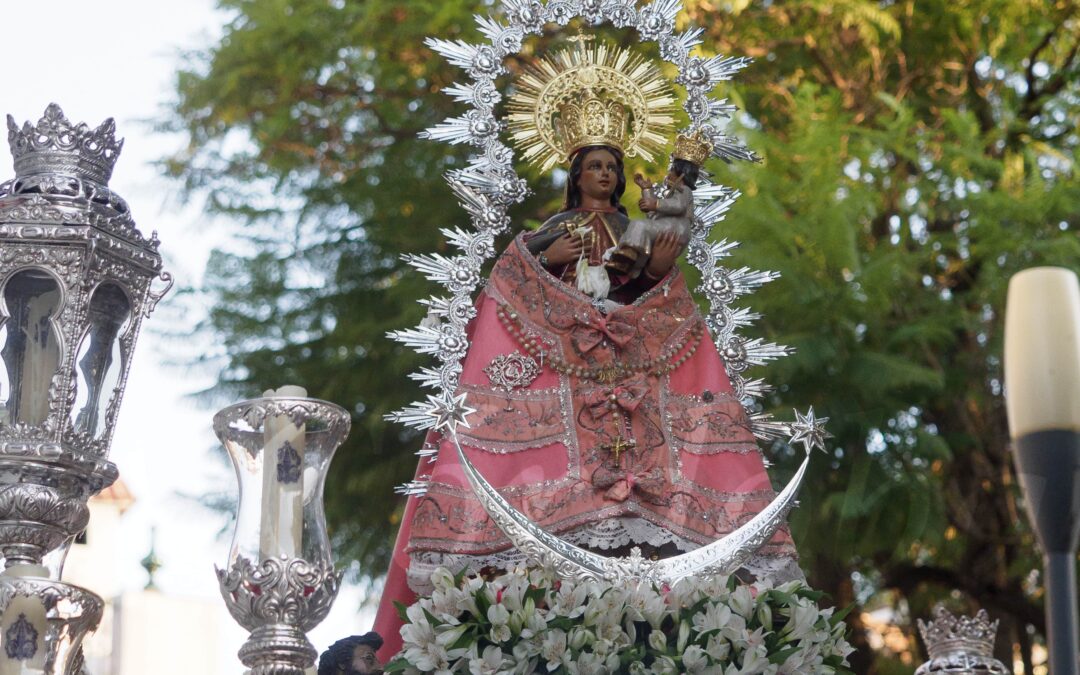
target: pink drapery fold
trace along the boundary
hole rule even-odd
[[[496,263],[489,283],[477,302],[477,315],[470,326],[471,342],[460,380],[476,413],[470,417],[470,429],[459,429],[465,451],[487,479],[523,513],[549,531],[560,535],[608,518],[637,517],[662,526],[684,540],[702,545],[728,534],[765,507],[775,496],[741,404],[734,397],[724,365],[706,330],[697,342],[692,337],[702,318],[678,270],[634,302],[603,315],[586,296],[547,273],[528,252],[520,235]],[[422,458],[417,477],[431,475],[428,494],[408,501],[374,628],[387,640],[379,655],[388,657],[400,650],[399,622],[392,601],[410,604],[416,598],[408,583],[409,556],[429,552],[485,558],[510,546],[473,496],[451,446],[443,440],[435,463]],[[539,376],[525,388],[508,392],[494,388],[483,370],[496,356],[529,352],[498,318],[499,308],[513,315],[519,329],[543,345],[547,355]],[[551,369],[553,356],[567,369],[653,363],[655,369],[682,362],[669,373],[621,372],[619,381],[603,383]],[[795,557],[792,542],[784,529],[763,550],[768,554]],[[620,441],[633,441],[629,450],[612,451]],[[439,437],[429,433],[427,442],[440,445]]]

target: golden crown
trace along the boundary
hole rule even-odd
[[[606,145],[614,147],[631,157],[640,156],[648,161],[665,146],[667,134],[674,128],[674,98],[667,82],[654,65],[624,49],[615,49],[603,44],[587,46],[580,42],[577,47],[560,52],[550,59],[541,59],[516,80],[516,92],[510,99],[508,117],[512,140],[528,162],[546,170],[569,159],[580,148],[592,145]]]
[[[710,156],[714,147],[710,138],[699,131],[689,134],[678,134],[671,157],[688,161],[700,167]]]
[[[556,138],[561,138],[561,145],[568,156],[580,148],[592,145],[608,145],[624,151],[627,138],[627,114],[625,106],[617,101],[606,101],[595,97],[586,99],[583,103],[569,102],[559,107],[555,127]]]

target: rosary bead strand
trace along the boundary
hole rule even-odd
[[[533,335],[527,335],[518,318],[516,313],[500,305],[497,310],[497,317],[514,340],[532,357],[539,358],[557,372],[563,374],[607,384],[622,380],[635,373],[644,373],[658,378],[675,370],[693,356],[704,333],[704,324],[700,321],[695,322],[687,336],[680,344],[668,348],[659,356],[644,362],[636,362],[596,368],[587,368],[569,363],[547,350],[541,349],[541,341]],[[674,356],[685,349],[685,353],[676,360]]]

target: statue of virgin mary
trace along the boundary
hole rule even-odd
[[[564,206],[536,231],[518,234],[498,260],[477,300],[458,388],[474,411],[455,433],[471,463],[502,496],[536,525],[570,543],[606,555],[623,555],[636,546],[647,557],[666,557],[695,550],[734,531],[765,508],[775,496],[749,422],[703,318],[675,262],[682,246],[673,236],[657,239],[643,273],[631,279],[607,268],[605,258],[626,229],[624,157],[654,152],[671,128],[670,97],[655,69],[602,46],[578,48],[523,76],[511,106],[511,129],[526,158],[546,167],[568,162]],[[476,573],[505,569],[527,561],[489,517],[471,489],[452,444],[439,431],[430,431],[425,442],[434,459],[422,458],[418,472],[428,476],[425,493],[409,497],[374,629],[388,641],[383,652],[392,654],[400,645],[394,600],[407,605],[431,589],[430,575],[438,568]],[[790,537],[783,528],[743,567],[752,575],[783,579],[801,576]]]

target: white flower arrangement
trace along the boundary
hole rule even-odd
[[[849,674],[847,657],[853,650],[845,638],[844,613],[817,607],[821,594],[798,580],[774,587],[763,583],[747,585],[732,577],[713,577],[688,580],[670,588],[634,581],[618,584],[556,580],[552,574],[537,570],[517,569],[490,579],[453,574],[441,568],[433,574],[434,593],[406,608],[399,606],[405,624],[401,630],[403,649],[386,667],[384,672],[411,675],[465,673],[477,675],[546,673],[564,675],[630,675],[696,673],[722,675]]]

